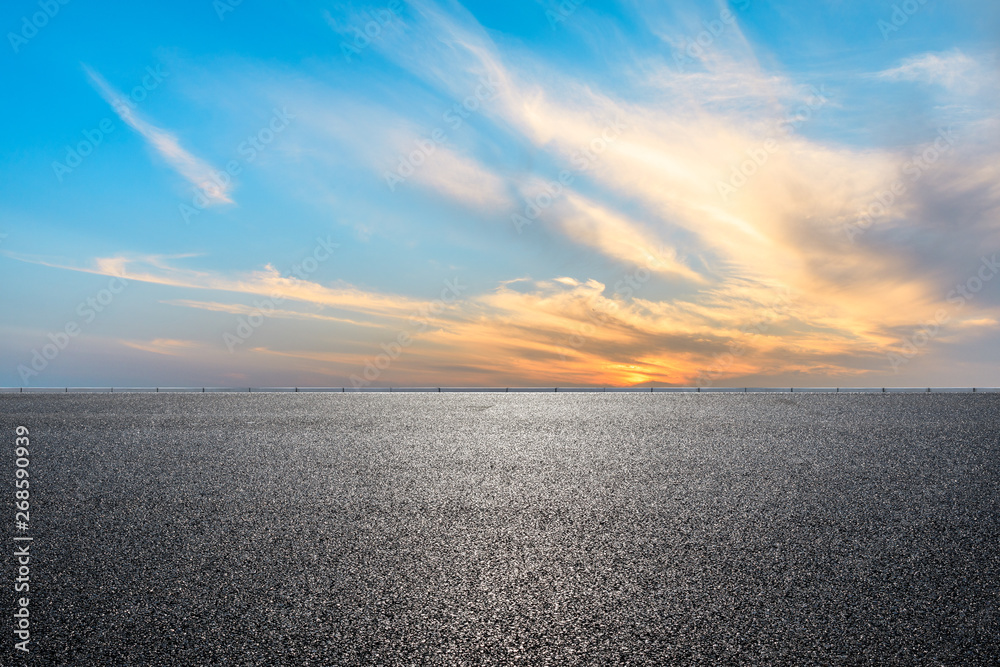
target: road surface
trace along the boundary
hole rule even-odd
[[[155,394],[0,395],[5,494],[14,495],[16,426],[30,430],[31,520],[31,544],[30,663],[13,647],[15,636],[6,630],[1,663],[38,665],[621,664],[858,664],[987,665],[1000,654],[1000,394]],[[16,608],[11,586],[17,567],[8,547],[4,571],[8,610]],[[18,533],[10,516],[8,546]]]

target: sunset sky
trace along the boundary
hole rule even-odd
[[[1000,5],[993,0],[645,2],[340,2],[203,0],[161,4],[13,1],[2,8],[0,179],[0,386],[531,386],[1000,386],[1000,76]]]

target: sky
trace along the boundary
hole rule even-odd
[[[1000,5],[992,0],[755,0],[667,2],[576,0],[334,2],[206,0],[161,3],[15,0],[0,9],[0,80],[7,102],[0,106],[0,386],[840,386],[1000,386],[1000,85]]]

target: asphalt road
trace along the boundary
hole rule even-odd
[[[0,395],[3,488],[13,515],[15,426],[30,429],[31,535],[30,659],[18,653],[7,621],[0,658],[9,665],[656,664],[851,664],[990,665],[1000,656],[1000,395],[894,394],[299,394]],[[3,562],[8,620],[14,608],[13,516],[9,517]]]

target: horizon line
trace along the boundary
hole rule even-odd
[[[175,387],[0,387],[0,394],[97,393],[464,393],[664,393],[1000,393],[1000,387],[578,387],[493,387],[489,386],[463,387],[390,386],[386,387]]]

